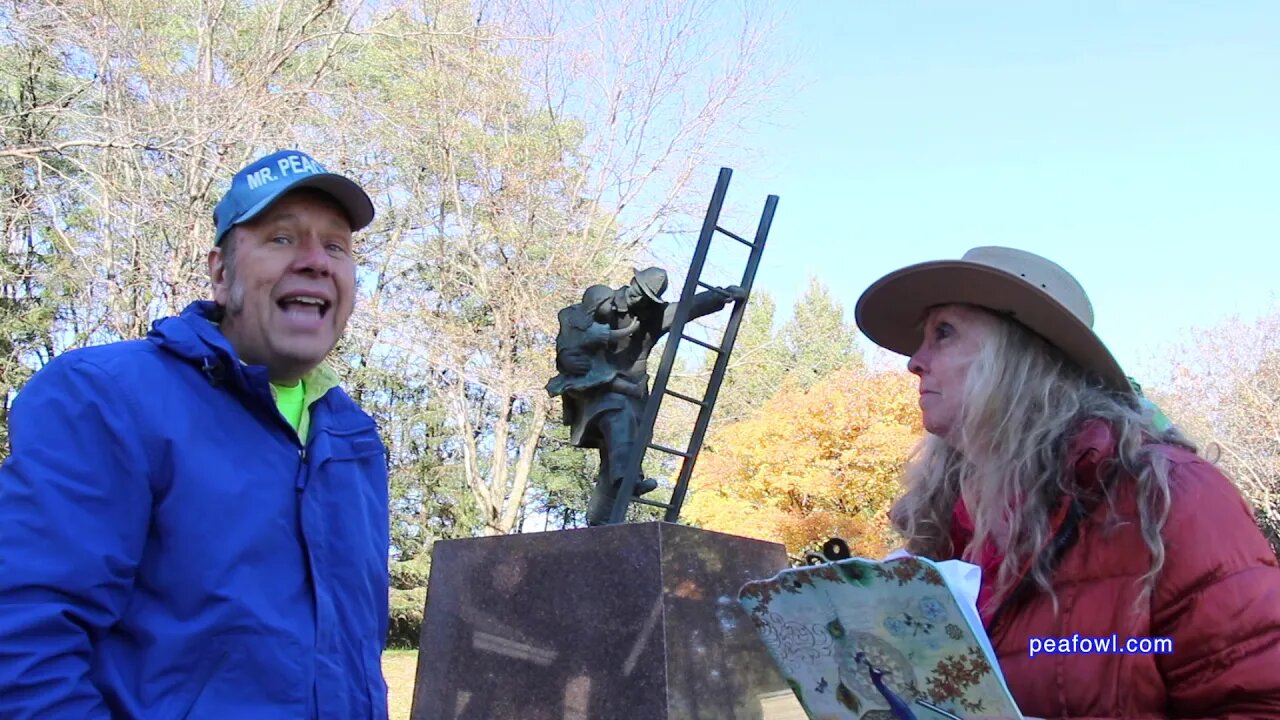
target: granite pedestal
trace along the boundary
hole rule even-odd
[[[798,720],[805,718],[736,599],[739,588],[749,580],[771,576],[788,565],[783,546],[664,522],[613,525],[574,530],[439,542],[434,547],[411,718],[415,720]]]

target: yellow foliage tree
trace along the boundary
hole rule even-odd
[[[701,452],[682,514],[694,524],[707,529],[782,543],[794,555],[820,546],[827,539],[836,535],[848,541],[854,554],[877,558],[898,544],[886,514],[899,489],[899,477],[910,450],[922,435],[916,379],[903,372],[877,372],[857,366],[835,371],[805,391],[786,387],[749,418],[720,428],[709,437]]]

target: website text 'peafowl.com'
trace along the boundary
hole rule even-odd
[[[1106,637],[1083,637],[1078,633],[1069,637],[1051,638],[1032,637],[1029,641],[1029,657],[1034,657],[1040,654],[1172,654],[1174,649],[1173,639],[1166,637],[1137,637],[1121,640],[1117,634]]]

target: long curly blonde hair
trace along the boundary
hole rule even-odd
[[[995,579],[992,603],[997,605],[1015,589],[1011,585],[1025,566],[1035,584],[1053,597],[1051,578],[1054,556],[1040,551],[1050,541],[1052,514],[1064,497],[1081,493],[1070,470],[1068,454],[1073,441],[1089,420],[1097,419],[1108,423],[1116,441],[1116,457],[1104,465],[1101,497],[1114,508],[1114,491],[1122,478],[1132,478],[1136,485],[1141,532],[1152,559],[1138,602],[1144,602],[1166,558],[1161,533],[1170,506],[1169,465],[1162,454],[1153,451],[1151,439],[1196,449],[1176,428],[1160,433],[1153,424],[1151,413],[1133,394],[1109,389],[1038,336],[1011,319],[984,310],[978,313],[985,337],[967,375],[957,426],[950,443],[930,434],[918,445],[904,472],[905,492],[889,512],[895,528],[904,535],[908,552],[936,559],[961,558],[974,563],[989,538],[1004,555]],[[967,548],[953,548],[950,533],[953,509],[962,497],[975,527]]]

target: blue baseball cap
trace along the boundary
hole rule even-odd
[[[283,150],[261,158],[248,165],[233,176],[230,188],[214,209],[214,219],[216,226],[215,246],[220,245],[227,233],[233,226],[251,220],[260,214],[284,193],[297,188],[311,187],[329,194],[345,209],[351,223],[353,232],[368,226],[374,218],[374,206],[366,192],[355,182],[341,175],[330,172],[307,154],[296,150]]]

